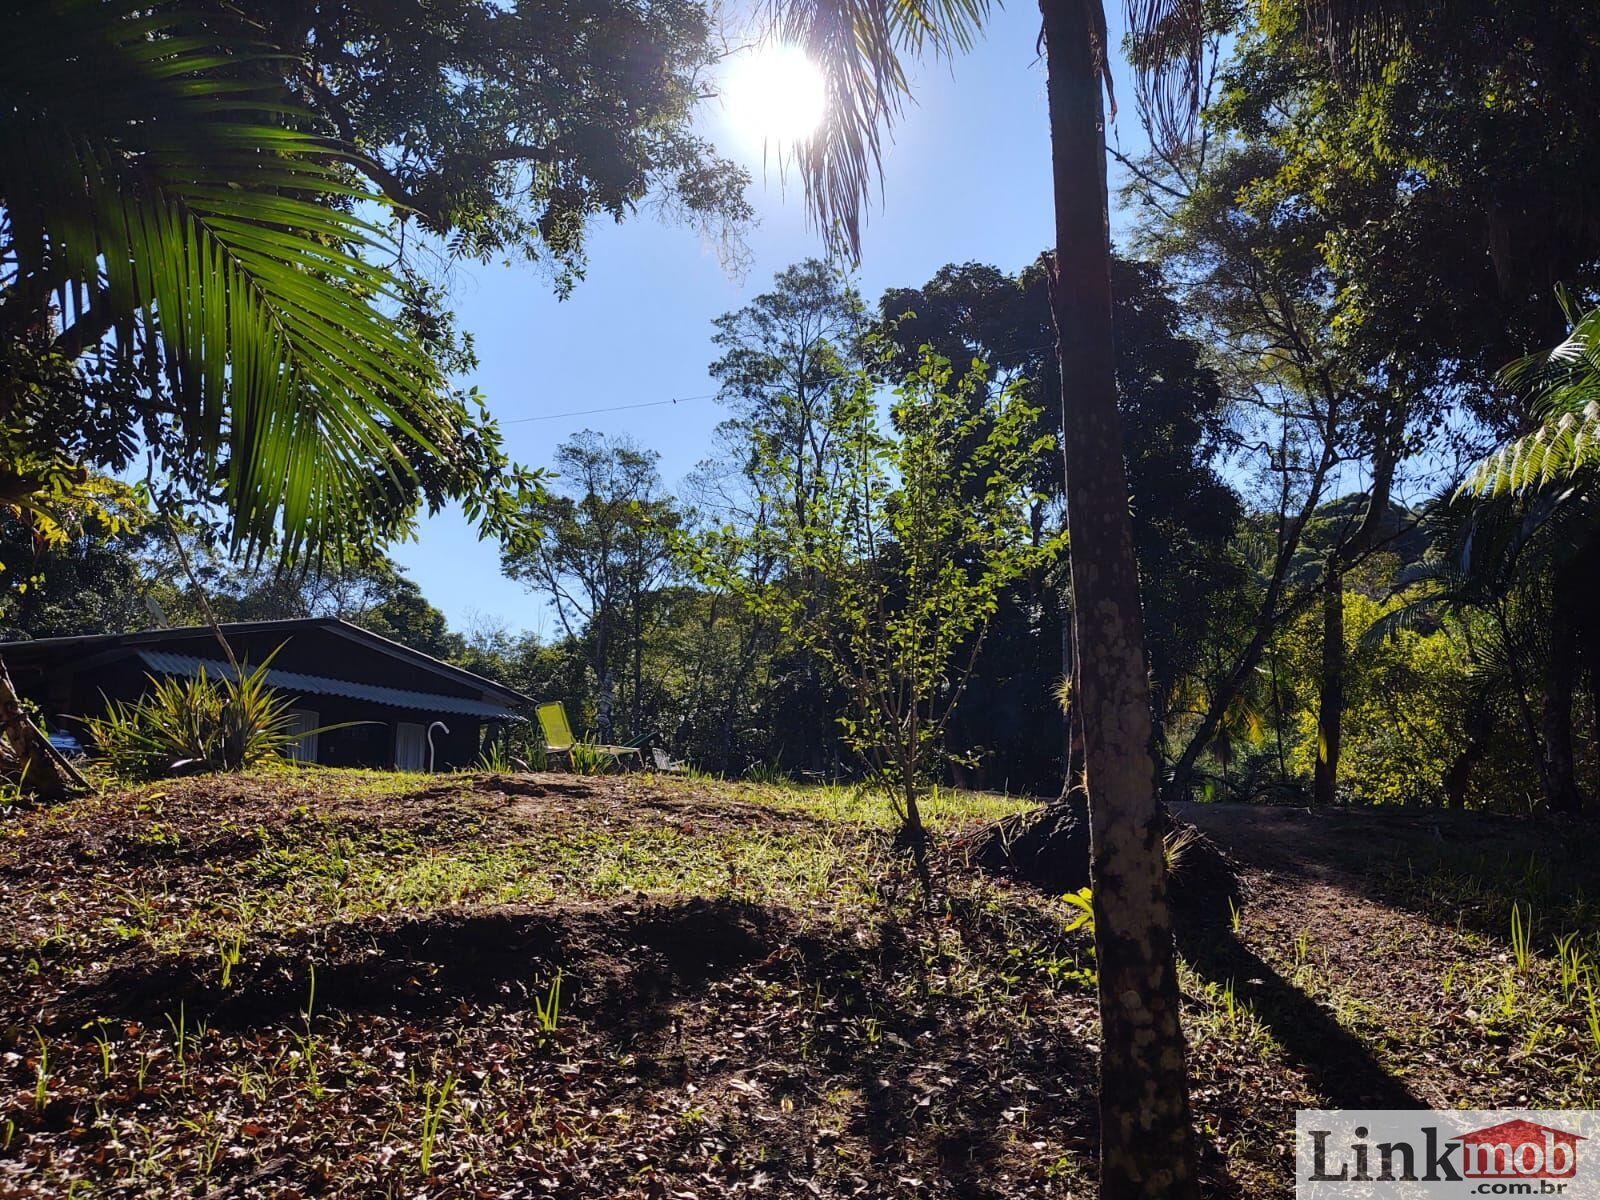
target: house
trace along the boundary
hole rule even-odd
[[[428,770],[430,727],[434,770],[466,767],[477,759],[487,731],[502,723],[524,720],[534,701],[513,690],[333,617],[224,624],[221,628],[238,661],[248,668],[277,651],[267,674],[268,683],[291,700],[299,729],[355,724],[314,734],[298,743],[295,757],[328,765]],[[110,700],[134,700],[147,688],[151,677],[228,676],[232,671],[211,627],[185,627],[131,633],[63,637],[0,644],[0,654],[20,694],[38,704],[49,726],[80,733],[83,717],[103,714]]]

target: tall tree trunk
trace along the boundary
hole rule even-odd
[[[1512,686],[1516,710],[1528,750],[1530,763],[1538,772],[1541,784],[1541,793],[1545,793],[1547,778],[1544,769],[1544,752],[1539,726],[1535,719],[1529,699],[1530,691],[1529,684],[1519,666],[1521,648],[1512,636],[1506,613],[1505,601],[1502,597],[1494,603],[1490,610],[1504,652],[1506,665]],[[1529,808],[1533,811],[1533,803],[1530,797]]]
[[[1064,718],[1061,726],[1063,778],[1060,796],[1064,800],[1076,786],[1078,766],[1081,761],[1081,732],[1076,701],[1076,671],[1073,657],[1071,604],[1063,596],[1061,619],[1061,658],[1063,686],[1065,690],[1062,708]]]
[[[632,663],[630,728],[632,737],[638,740],[642,735],[642,721],[643,717],[642,700],[642,616],[641,607],[642,597],[636,592],[633,599],[632,644]]]
[[[1158,796],[1141,612],[1115,383],[1101,71],[1107,49],[1101,0],[1041,0],[1047,58],[1057,246],[1051,265],[1051,299],[1061,370],[1077,691],[1074,699],[1083,716],[1090,815],[1091,861],[1102,1034],[1100,1194],[1104,1200],[1186,1200],[1197,1195],[1183,1039],[1163,854],[1163,815]]]
[[[1447,804],[1453,810],[1459,811],[1465,809],[1474,768],[1487,754],[1494,725],[1494,712],[1490,705],[1487,693],[1475,690],[1469,697],[1464,718],[1465,744],[1445,772],[1443,783]]]
[[[1313,782],[1313,804],[1330,807],[1336,802],[1345,684],[1344,613],[1342,571],[1337,551],[1330,554],[1324,576],[1324,620],[1318,724],[1318,749]]]
[[[1557,576],[1551,614],[1549,658],[1545,678],[1542,712],[1544,800],[1550,812],[1575,813],[1582,808],[1582,800],[1576,782],[1572,731],[1578,633],[1574,607],[1579,601],[1563,572]]]
[[[1289,775],[1286,763],[1286,754],[1283,736],[1283,707],[1280,694],[1278,668],[1274,646],[1269,645],[1267,653],[1269,665],[1271,694],[1274,716],[1274,731],[1279,771],[1279,782],[1287,781]]]
[[[611,662],[611,649],[607,614],[598,611],[595,623],[595,636],[597,679],[596,722],[596,740],[603,744],[612,742],[612,729],[614,694],[614,674]]]

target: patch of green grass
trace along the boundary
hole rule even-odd
[[[897,822],[890,800],[883,791],[857,784],[748,783],[736,788],[741,795],[780,811],[802,813],[825,822],[837,822],[890,830]],[[1036,807],[1037,801],[1029,797],[932,787],[919,802],[924,821],[933,829],[950,829],[976,823],[989,822]]]
[[[203,942],[230,983],[243,940],[333,920],[471,906],[608,899],[635,894],[714,896],[799,907],[860,905],[875,895],[874,873],[889,850],[879,830],[893,819],[844,788],[787,789],[771,807],[811,815],[850,811],[863,819],[727,827],[713,821],[641,823],[613,828],[595,824],[492,827],[482,812],[464,809],[448,828],[389,825],[338,815],[337,804],[293,809],[289,820],[249,831],[260,847],[240,859],[201,863],[186,881],[192,896],[177,895],[166,882],[135,891],[120,889],[96,926],[77,935],[141,940],[160,950],[194,950]],[[399,788],[381,773],[330,773],[344,794]],[[941,800],[944,815],[995,811],[991,797],[974,804],[962,793]],[[738,785],[719,785],[733,799],[767,803]],[[153,820],[163,845],[179,836]]]

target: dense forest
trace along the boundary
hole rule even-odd
[[[1475,377],[1429,383],[1451,403],[1400,401],[1350,361],[1356,351],[1326,332],[1302,346],[1297,329],[1329,329],[1338,316],[1313,306],[1324,264],[1305,264],[1298,309],[1279,312],[1283,328],[1259,329],[1262,296],[1224,296],[1204,257],[1220,251],[1194,229],[1201,203],[1189,199],[1180,216],[1141,230],[1163,242],[1167,267],[1119,259],[1114,273],[1118,374],[1151,675],[1164,767],[1176,795],[1286,803],[1308,801],[1570,811],[1597,788],[1595,663],[1600,634],[1583,615],[1594,508],[1586,490],[1566,485],[1487,497],[1461,491],[1462,468],[1517,424],[1518,394],[1487,361]],[[502,556],[553,634],[543,639],[494,626],[457,630],[383,554],[290,568],[238,566],[192,533],[193,581],[184,575],[167,532],[143,527],[107,536],[90,522],[72,540],[39,551],[22,521],[7,522],[7,562],[27,565],[32,585],[8,598],[4,634],[21,639],[203,622],[196,586],[222,621],[335,615],[539,697],[562,699],[602,741],[650,736],[706,770],[737,775],[761,767],[817,778],[849,778],[861,770],[838,719],[850,711],[840,681],[795,626],[757,593],[802,595],[820,584],[775,542],[834,486],[844,465],[832,411],[860,372],[879,384],[930,353],[988,370],[964,404],[979,415],[1008,390],[1030,408],[1015,531],[1034,555],[996,590],[994,610],[949,656],[956,663],[979,641],[946,732],[946,780],[1021,793],[1054,794],[1081,763],[1071,727],[1070,589],[1060,539],[1059,392],[1043,273],[961,263],[867,305],[844,274],[814,259],[781,273],[770,291],[718,321],[710,347],[726,410],[715,451],[673,494],[640,438],[587,432],[558,447],[550,490],[527,511],[544,536]],[[1264,230],[1261,244],[1229,250],[1281,261]],[[1269,336],[1301,349],[1303,361],[1265,350]],[[1431,370],[1465,373],[1454,357]]]

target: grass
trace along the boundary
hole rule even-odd
[[[708,895],[801,906],[865,903],[885,848],[869,835],[893,829],[894,817],[883,797],[859,788],[825,785],[808,787],[732,784],[717,786],[721,795],[808,819],[792,829],[699,827],[690,822],[617,829],[562,826],[505,841],[480,838],[485,824],[464,817],[463,838],[441,845],[425,830],[372,824],[332,811],[293,810],[285,823],[238,830],[258,843],[258,850],[243,861],[215,866],[215,903],[177,914],[163,890],[126,889],[88,938],[109,936],[175,950],[207,939],[218,947],[219,973],[228,987],[245,939],[332,921],[450,907],[615,898],[639,893]],[[1021,799],[935,788],[927,800],[926,819],[936,829],[995,819],[1026,807]],[[350,804],[387,800],[426,778],[372,772],[310,772],[338,784],[337,798]],[[163,789],[143,789],[133,811],[151,819],[136,844],[153,852],[176,848],[176,834],[161,819]],[[308,777],[287,780],[304,786]]]
[[[692,916],[657,949],[609,949],[614,914],[672,912],[689,897],[734,930],[771,921],[791,931],[739,969],[736,992],[683,998],[668,1028],[694,1027],[696,1061],[760,1046],[741,1079],[780,1061],[820,1081],[816,1106],[775,1078],[758,1085],[780,1122],[814,1118],[826,1134],[819,1178],[862,1171],[860,1055],[891,1075],[927,1058],[926,1030],[944,1026],[951,1054],[992,1046],[951,1078],[1017,1053],[1062,1023],[1045,1010],[1065,1005],[1080,1026],[1092,1011],[1093,957],[1066,904],[1024,896],[974,875],[928,902],[891,846],[894,814],[883,798],[857,788],[623,776],[557,777],[524,792],[500,792],[471,778],[302,770],[154,784],[83,798],[0,825],[0,870],[37,871],[68,885],[24,888],[0,960],[32,964],[0,987],[7,1011],[71,1002],[108,965],[147,981],[108,987],[84,1020],[45,1030],[26,1060],[39,1100],[58,1125],[0,1108],[12,1154],[30,1155],[42,1194],[157,1188],[207,1192],[296,1138],[286,1171],[305,1189],[416,1195],[460,1178],[603,1176],[603,1192],[644,1186],[675,1160],[716,1162],[730,1180],[761,1175],[760,1125],[732,1137],[733,1109],[692,1089],[619,1101],[612,1084],[640,1073],[638,1035],[615,1041],[607,1030],[659,1002],[627,980],[662,953],[694,956],[725,939]],[[475,957],[465,954],[450,983],[427,961],[382,984],[397,996],[467,987],[442,1020],[350,1005],[372,990],[357,977],[363,944],[397,920],[436,922],[444,946],[471,913],[572,913],[563,958],[538,957],[496,985],[474,983]],[[1023,799],[938,790],[926,802],[930,826],[947,830],[1023,809]],[[963,1089],[923,1101],[884,1136],[938,1140],[969,1121]],[[1083,1164],[1058,1148],[1035,1164],[1037,1138],[1062,1139],[1033,1103],[1030,1130],[1002,1143],[1040,1179],[1082,1178]],[[627,1157],[610,1176],[606,1147],[665,1139],[674,1146]],[[977,1091],[1023,1086],[1010,1077],[969,1081]],[[67,1146],[100,1146],[91,1169]],[[596,990],[615,977],[624,992],[607,1001]],[[57,1146],[56,1127],[77,1130]]]
[[[499,1194],[535,1180],[552,1195],[768,1194],[883,1195],[1085,1196],[1094,1188],[1095,975],[1090,896],[1048,897],[981,874],[940,840],[931,898],[892,846],[894,814],[882,796],[848,786],[636,776],[452,777],[307,770],[147,785],[0,820],[0,891],[13,917],[0,934],[0,1192],[21,1180],[22,1195],[250,1194],[250,1189],[346,1196]],[[1561,1105],[1600,1099],[1600,951],[1582,896],[1521,856],[1493,881],[1452,864],[1414,862],[1385,883],[1392,900],[1317,889],[1273,864],[1214,925],[1256,961],[1217,969],[1181,966],[1197,1125],[1210,1148],[1206,1195],[1286,1196],[1285,1134],[1297,1109],[1331,1101],[1275,1003],[1299,993],[1430,1103]],[[1022,798],[939,789],[925,803],[930,826],[944,834],[1021,810]],[[1167,846],[1178,859],[1206,850],[1190,836]]]

